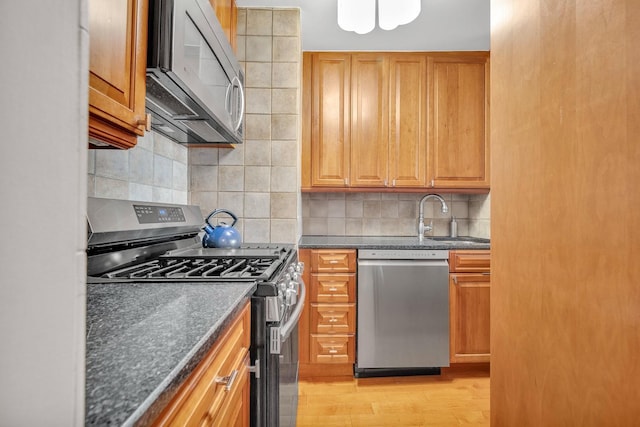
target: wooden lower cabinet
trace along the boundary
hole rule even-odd
[[[300,378],[311,377],[346,375],[352,375],[355,360],[356,306],[356,249],[300,249],[298,258],[305,263],[303,279],[308,287],[308,301],[305,306],[299,325]]]
[[[450,363],[467,363],[490,362],[490,255],[489,251],[450,251],[450,273],[449,278],[450,300]]]
[[[153,424],[155,426],[184,426],[188,425],[249,427],[250,404],[249,350],[250,342],[250,306],[248,302],[241,312],[183,384],[176,395]]]

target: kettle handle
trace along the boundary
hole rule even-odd
[[[211,225],[209,221],[211,217],[220,213],[225,213],[232,217],[233,218],[233,222],[231,226],[235,225],[237,221],[237,217],[230,211],[225,209],[216,209],[208,215],[205,221],[208,226],[215,228],[213,225]]]

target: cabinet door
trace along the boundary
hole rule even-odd
[[[210,0],[210,2],[215,11],[215,13],[224,31],[226,36],[234,51],[236,51],[237,20],[237,8],[235,0]]]
[[[312,63],[311,78],[312,82],[311,95],[312,102],[311,109],[311,186],[343,187],[348,186],[350,145],[350,79],[351,65],[350,54],[337,53],[317,53],[309,56]]]
[[[147,0],[123,0],[116,2],[108,0],[89,0],[90,59],[89,68],[89,136],[120,148],[130,148],[136,144],[138,135],[143,135],[146,124],[145,105],[146,44],[147,34]]]
[[[487,124],[488,120],[488,61],[485,54],[464,56],[430,56],[429,61],[429,69],[433,82],[430,95],[431,110],[430,161],[429,180],[430,185],[440,188],[489,188],[489,157]]]
[[[351,142],[350,165],[350,187],[383,187],[388,186],[388,55],[376,53],[354,54],[352,60],[351,85],[352,89],[351,104]]]
[[[389,133],[388,148],[390,185],[394,187],[424,187],[426,182],[427,101],[427,63],[426,56],[422,54],[394,54],[390,56],[389,115]]]
[[[490,276],[486,274],[450,274],[450,362],[454,363],[463,362],[489,362],[490,356]]]

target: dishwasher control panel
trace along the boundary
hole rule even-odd
[[[404,260],[449,260],[449,250],[413,249],[367,249],[358,251],[358,259],[381,259]]]

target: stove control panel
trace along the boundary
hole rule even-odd
[[[142,224],[163,223],[176,222],[186,222],[184,213],[181,207],[171,206],[145,205],[133,205],[134,210],[139,223]]]

